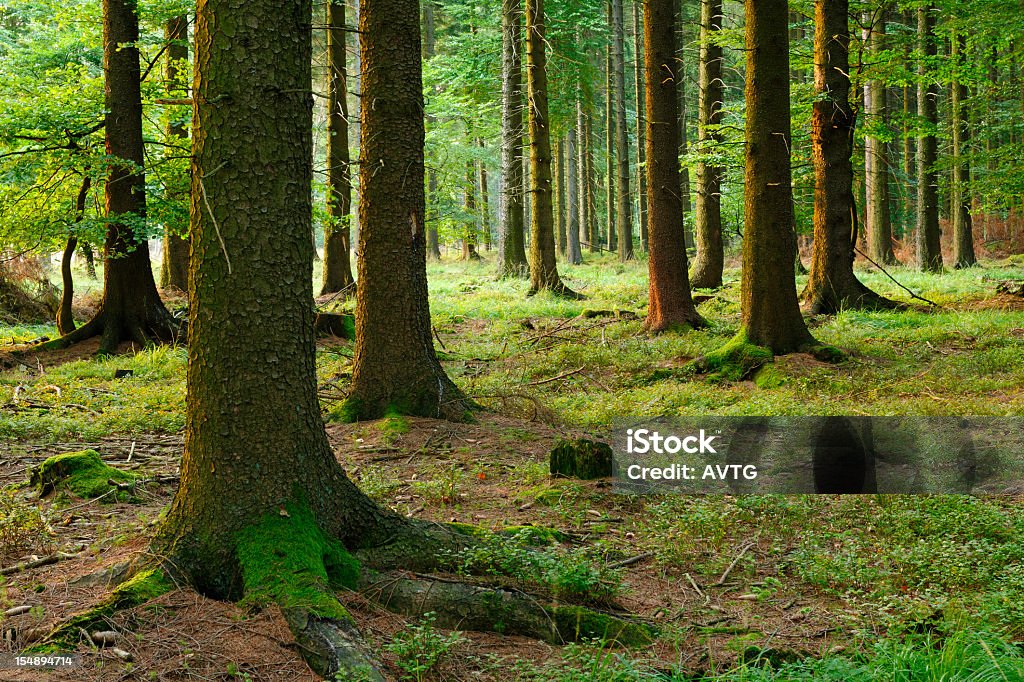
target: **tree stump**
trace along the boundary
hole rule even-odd
[[[612,448],[606,443],[582,439],[577,440],[560,440],[550,453],[550,472],[552,476],[562,476],[588,480],[612,476],[614,472],[614,466]]]

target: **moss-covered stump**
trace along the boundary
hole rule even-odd
[[[748,341],[745,333],[741,332],[719,349],[693,360],[688,366],[699,374],[708,374],[710,379],[729,381],[740,381],[747,378],[760,368],[773,361],[774,355],[770,349],[752,344]]]
[[[612,449],[607,443],[582,439],[576,440],[560,440],[551,451],[549,459],[550,472],[552,476],[561,476],[589,480],[613,476],[614,466]]]
[[[36,488],[42,497],[58,490],[66,489],[78,497],[85,499],[92,499],[100,497],[113,498],[123,501],[135,498],[133,488],[122,489],[122,486],[130,486],[137,481],[137,475],[110,466],[104,463],[99,454],[94,449],[52,456],[30,471],[29,484]],[[114,495],[107,495],[114,491]]]
[[[314,325],[315,332],[319,335],[328,336],[333,336],[345,339],[355,340],[355,317],[351,314],[325,313],[318,313],[315,318]]]

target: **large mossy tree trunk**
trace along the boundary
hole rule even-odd
[[[718,130],[722,120],[724,102],[723,51],[718,42],[722,30],[723,12],[722,0],[701,0],[700,60],[698,66],[699,95],[698,132],[702,155],[715,152],[714,146],[721,142],[722,137]],[[724,256],[721,210],[721,178],[723,170],[720,166],[701,160],[696,167],[697,190],[695,218],[696,222],[696,254],[690,281],[691,287],[714,289],[721,287],[723,282]]]
[[[865,154],[865,225],[867,233],[868,252],[872,260],[883,265],[896,263],[892,242],[891,206],[889,188],[889,158],[885,140],[880,134],[886,124],[888,105],[888,92],[885,81],[876,73],[864,84],[865,113],[866,117]],[[880,61],[885,48],[886,28],[886,11],[883,7],[874,9],[866,14],[865,42],[869,53],[875,62]]]
[[[802,296],[813,314],[832,314],[846,308],[870,308],[891,307],[891,303],[870,290],[858,280],[853,270],[857,232],[856,210],[852,184],[853,180],[852,157],[855,115],[849,103],[849,0],[815,0],[815,98],[812,111],[812,155],[815,172],[814,245],[809,279]]]
[[[972,214],[971,209],[971,171],[969,158],[970,122],[965,112],[968,89],[964,82],[966,37],[960,33],[953,36],[951,42],[951,58],[955,72],[954,80],[951,86],[951,112],[952,146],[951,213],[953,251],[952,255],[954,268],[960,269],[975,266],[977,262],[974,247]]]
[[[343,3],[328,0],[326,7],[327,35],[327,171],[326,194],[327,222],[325,229],[321,295],[344,291],[354,283],[350,261],[352,194],[349,152],[346,29],[345,7]]]
[[[612,0],[612,23],[613,35],[612,48],[612,70],[613,76],[615,133],[617,170],[616,197],[618,206],[617,221],[618,254],[621,262],[634,258],[630,188],[630,158],[628,132],[626,114],[625,55],[624,0]]]
[[[176,229],[165,225],[160,281],[161,288],[171,287],[186,293],[189,262],[189,246],[187,238],[182,236],[180,228]],[[170,18],[166,23],[164,35],[167,42],[165,76],[167,92],[170,97],[181,96],[179,85],[181,65],[188,60],[188,18],[185,14]],[[176,118],[173,113],[167,124],[167,138],[172,143],[187,144],[188,136],[187,130],[179,114]]]
[[[943,266],[940,238],[938,173],[935,167],[937,162],[937,134],[938,118],[937,109],[938,89],[931,71],[931,62],[937,53],[934,32],[936,10],[932,3],[927,3],[917,8],[918,48],[920,59],[918,66],[918,89],[917,94],[918,116],[923,125],[918,136],[917,155],[917,182],[916,265],[919,270],[931,272],[942,272]]]
[[[647,154],[649,241],[649,308],[646,324],[648,330],[658,332],[677,327],[699,327],[706,324],[695,309],[688,280],[683,214],[679,192],[679,166],[677,154],[680,134],[675,81],[679,76],[675,67],[675,14],[672,0],[647,0],[644,13],[647,128]]]
[[[500,277],[525,277],[529,269],[525,249],[524,228],[523,177],[523,104],[521,51],[522,47],[522,0],[502,0],[502,17],[501,166],[499,197],[499,228],[498,257]]]
[[[531,240],[530,247],[530,295],[545,290],[564,296],[576,296],[560,279],[556,263],[552,203],[551,152],[546,58],[544,0],[526,0],[525,14],[527,42],[528,121],[530,145]]]
[[[792,184],[790,157],[791,141],[787,0],[745,0],[746,27],[745,32],[746,59],[745,196],[740,337],[753,344],[767,347],[777,354],[793,352],[814,343],[801,315],[795,286]]]
[[[424,179],[424,124],[418,0],[376,0],[363,4],[359,18],[363,100],[376,105],[362,107],[359,224],[359,248],[355,355],[348,417],[355,419],[377,418],[389,410],[423,416],[464,419],[467,402],[440,365],[433,347],[427,288]]]

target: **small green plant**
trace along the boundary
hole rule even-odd
[[[0,490],[0,562],[6,563],[9,558],[34,551],[44,551],[52,548],[54,541],[53,531],[38,508],[19,499],[12,489]]]
[[[428,611],[418,624],[409,626],[405,631],[397,633],[392,642],[383,648],[396,656],[396,664],[403,672],[402,678],[420,682],[433,672],[438,664],[464,639],[458,631],[445,635],[437,631],[434,626],[436,615]]]
[[[401,486],[401,482],[393,478],[388,476],[387,470],[381,467],[371,465],[359,473],[357,484],[362,491],[371,498],[377,501],[385,499],[396,489]]]
[[[440,472],[436,479],[421,481],[414,481],[411,486],[413,492],[425,498],[428,502],[445,506],[454,506],[458,504],[460,499],[460,489],[465,474],[459,465],[454,464]]]

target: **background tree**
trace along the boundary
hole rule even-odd
[[[178,15],[168,20],[165,27],[166,53],[165,78],[167,93],[170,98],[180,94],[182,90],[187,92],[187,88],[182,88],[180,71],[188,59],[188,15]],[[180,226],[165,226],[160,282],[161,287],[173,287],[183,292],[187,292],[187,278],[189,254],[188,240],[180,232]],[[180,113],[174,111],[168,118],[166,133],[169,140],[187,142],[188,134]],[[168,197],[172,200],[181,200],[177,197]]]
[[[918,136],[917,153],[917,194],[916,255],[917,267],[923,271],[942,272],[942,256],[940,240],[938,172],[936,168],[937,156],[938,113],[937,108],[938,91],[934,75],[930,71],[931,62],[935,59],[937,49],[934,36],[935,10],[933,3],[925,3],[917,9],[918,50],[919,54],[917,99],[921,130]]]
[[[965,56],[966,38],[955,28],[950,42],[953,79],[950,86],[951,96],[950,100],[952,169],[950,192],[952,239],[952,258],[954,267],[958,269],[974,266],[977,262],[974,247],[971,187],[971,169],[969,157],[970,123],[967,111],[968,89],[964,82],[966,62]]]
[[[637,217],[640,228],[641,250],[648,252],[648,234],[646,160],[646,130],[644,67],[643,29],[641,18],[642,13],[640,7],[643,0],[632,0],[633,18],[634,58],[634,80],[636,96],[637,182],[637,202],[638,206]]]
[[[649,244],[649,308],[645,325],[649,331],[658,332],[675,327],[700,327],[706,324],[695,309],[688,281],[683,215],[679,193],[679,166],[677,154],[680,136],[676,79],[681,75],[675,68],[675,12],[673,0],[647,0],[644,13],[647,133]]]
[[[523,132],[523,105],[521,51],[522,41],[522,0],[502,0],[502,111],[501,164],[499,202],[499,274],[503,277],[523,277],[529,272],[524,243],[523,176],[522,144]]]
[[[633,243],[630,186],[630,160],[626,108],[625,69],[625,37],[623,0],[611,0],[613,39],[612,46],[615,128],[615,133],[617,156],[617,173],[616,183],[618,211],[617,217],[618,249],[619,260],[624,261],[633,259]]]
[[[327,220],[325,227],[323,269],[321,295],[343,291],[354,283],[350,263],[350,218],[352,207],[348,125],[348,113],[346,29],[345,7],[343,3],[328,0],[326,4],[327,42],[327,186],[326,190]]]
[[[869,256],[879,264],[894,264],[896,260],[892,246],[892,229],[889,187],[890,172],[886,141],[882,134],[886,127],[886,117],[888,109],[888,90],[883,79],[876,75],[864,84],[865,144],[865,223]],[[865,13],[867,27],[865,31],[867,51],[872,62],[880,62],[884,59],[883,50],[885,46],[887,3],[883,2],[880,6]]]

